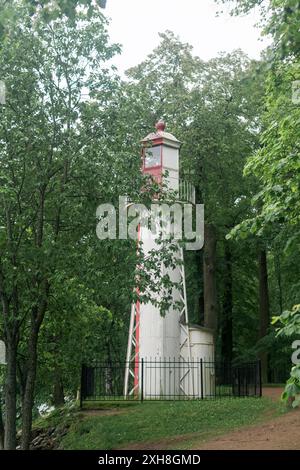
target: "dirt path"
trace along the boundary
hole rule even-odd
[[[266,423],[258,425],[246,427],[214,439],[199,443],[199,445],[194,445],[192,449],[203,450],[292,450],[300,450],[300,410],[294,410],[283,415],[272,419]],[[264,391],[264,396],[268,396],[275,400],[279,400],[282,390],[277,388],[266,388]]]
[[[275,418],[270,418],[267,422],[257,425],[247,426],[235,431],[228,433],[216,438],[210,438],[205,442],[202,441],[196,444],[197,440],[194,433],[171,437],[166,439],[162,439],[158,442],[146,442],[134,443],[123,448],[129,449],[142,450],[162,450],[175,448],[179,445],[182,450],[184,447],[184,443],[190,441],[194,441],[192,448],[194,450],[300,450],[300,410],[294,410]],[[267,396],[278,402],[283,389],[277,388],[265,388],[262,395]]]

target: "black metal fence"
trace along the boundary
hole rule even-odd
[[[124,390],[124,380],[127,363],[99,363],[92,366],[82,366],[81,383],[81,404],[88,401],[121,400],[174,400],[203,399],[227,397],[258,397],[262,396],[261,368],[260,361],[235,365],[222,362],[200,360],[184,361],[170,360],[142,360],[135,363],[129,375],[128,386]]]

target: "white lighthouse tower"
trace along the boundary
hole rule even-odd
[[[172,294],[174,303],[181,303],[180,311],[172,306],[163,317],[158,309],[153,303],[142,303],[138,301],[132,305],[127,352],[124,391],[126,397],[132,395],[136,396],[142,393],[145,398],[166,397],[172,398],[183,396],[189,397],[196,396],[203,392],[203,386],[200,382],[197,368],[192,365],[194,360],[213,358],[213,336],[211,332],[198,326],[189,327],[183,251],[179,246],[176,255],[181,261],[175,269],[162,267],[162,276],[168,274],[170,278],[178,287],[174,288]],[[159,121],[156,125],[156,132],[150,133],[142,142],[143,149],[142,156],[142,171],[170,190],[177,192],[179,202],[195,203],[195,194],[194,189],[190,184],[181,182],[179,178],[179,152],[181,144],[173,135],[165,131],[165,122]],[[158,249],[155,240],[151,236],[149,228],[140,226],[139,235],[145,257],[152,250]],[[203,370],[201,372],[203,381]]]

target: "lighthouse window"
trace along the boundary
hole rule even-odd
[[[147,168],[159,166],[161,165],[161,146],[157,146],[155,147],[154,147],[146,149],[145,154],[145,168]]]

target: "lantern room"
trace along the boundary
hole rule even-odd
[[[171,133],[165,132],[166,127],[164,121],[159,121],[155,126],[156,132],[151,133],[142,140],[143,151],[142,152],[142,169],[143,173],[152,176],[155,181],[159,184],[163,182],[170,189],[177,191],[179,190],[179,151],[181,144]]]

